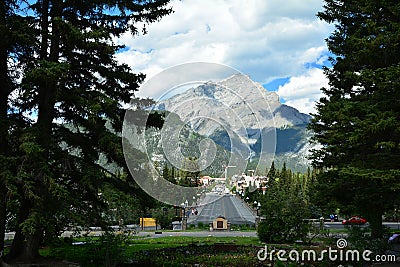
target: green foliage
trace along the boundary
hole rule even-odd
[[[96,1],[92,2],[48,0],[30,1],[28,5],[20,1],[7,0],[0,3],[0,29],[3,40],[0,46],[0,80],[2,91],[0,98],[0,155],[1,165],[7,167],[0,174],[0,251],[2,251],[6,209],[14,216],[17,236],[11,249],[10,256],[32,259],[38,256],[37,250],[42,241],[53,238],[67,226],[107,225],[103,211],[108,211],[106,200],[100,194],[106,185],[141,198],[145,194],[135,184],[130,176],[120,176],[121,171],[127,174],[120,136],[124,114],[124,105],[130,102],[145,76],[136,74],[125,64],[118,63],[114,55],[125,46],[114,43],[114,39],[127,32],[138,34],[137,23],[148,25],[171,13],[167,0],[143,1]],[[150,105],[152,101],[136,99],[138,110]],[[112,164],[118,172],[110,171]],[[12,91],[19,93],[10,97]]]
[[[184,186],[192,187],[196,187],[199,185],[200,173],[196,157],[187,157],[182,164],[182,168],[179,172],[180,179],[179,181],[179,185]]]
[[[75,262],[79,262],[82,266],[103,266],[108,267],[117,266],[128,261],[128,256],[126,252],[130,239],[130,237],[126,235],[117,233],[106,232],[102,236],[98,237],[85,238],[82,245],[72,245],[70,240],[61,240],[50,249],[49,255],[56,258],[67,259]]]
[[[261,201],[261,215],[265,218],[258,224],[257,232],[260,240],[270,243],[278,243],[293,242],[297,240],[305,240],[309,230],[309,224],[306,220],[309,216],[309,212],[307,198],[307,193],[304,189],[304,185],[301,180],[300,176],[292,174],[290,170],[287,170],[285,164],[279,174],[275,176],[275,180],[270,183],[266,194]]]
[[[158,208],[156,213],[153,212],[153,217],[157,218],[156,219],[157,224],[160,225],[161,229],[170,229],[172,221],[173,218],[167,213],[162,210],[159,208]]]
[[[400,67],[400,25],[397,20],[400,15],[400,4],[396,1],[377,1],[365,0],[354,2],[330,0],[325,0],[324,11],[317,14],[321,19],[335,24],[335,30],[327,40],[328,48],[335,56],[331,58],[332,68],[325,68],[325,73],[329,80],[329,87],[321,89],[325,95],[317,105],[317,113],[313,116],[309,128],[315,132],[314,140],[323,146],[319,150],[313,151],[312,159],[315,166],[323,170],[318,177],[319,190],[327,199],[340,203],[342,209],[363,214],[370,221],[374,236],[382,236],[381,215],[388,209],[394,209],[393,205],[399,198],[397,191],[399,187],[400,153],[400,102],[393,99],[400,99],[400,81],[399,77]]]
[[[257,228],[257,232],[260,239],[261,240],[268,243],[290,243],[299,240],[305,241],[309,230],[309,223],[303,220],[304,216],[305,209],[295,210],[296,206],[292,207],[288,206],[279,206],[273,208],[275,212],[271,212],[265,213],[266,219],[260,222]],[[271,202],[267,202],[266,205],[271,204]],[[294,202],[287,203],[294,205]],[[299,205],[297,208],[301,208]],[[275,211],[279,210],[278,212]]]
[[[116,189],[110,185],[105,185],[99,194],[99,197],[103,199],[103,201],[107,203],[107,209],[102,212],[103,216],[110,224],[115,225],[119,225],[120,223],[127,224],[133,224],[137,222],[141,214],[138,208],[140,204],[138,198],[131,194],[127,194]]]
[[[180,164],[184,167],[189,167],[193,164],[193,159],[200,158],[201,154],[199,145],[202,140],[207,138],[195,132],[187,125],[185,125],[175,113],[166,112],[169,117],[173,117],[174,122],[178,125],[182,125],[182,129],[179,133],[179,139],[178,144],[181,152],[185,159]],[[161,140],[161,132],[155,127],[149,127],[146,131],[146,145],[147,151],[151,158],[151,155],[162,155],[160,162],[163,166],[160,170],[161,174],[164,170],[164,167],[167,166],[170,172],[175,172],[173,176],[176,178],[188,176],[195,176],[197,173],[191,174],[175,168],[180,168],[169,162],[163,148],[159,144]],[[201,172],[211,176],[219,177],[223,173],[221,166],[226,165],[231,156],[230,152],[216,142],[216,156],[210,165]],[[189,184],[194,184],[187,181],[181,181],[181,185],[189,186]],[[169,129],[164,129],[164,138],[168,136]],[[166,179],[169,181],[175,183],[175,181]],[[170,177],[170,174],[165,177]]]
[[[49,249],[43,249],[40,254],[67,260],[72,262],[76,262],[83,266],[120,266],[124,264],[131,264],[137,266],[175,266],[185,264],[192,264],[202,263],[208,266],[220,265],[229,266],[235,266],[242,260],[249,262],[249,266],[254,266],[258,260],[254,253],[254,245],[260,244],[258,239],[253,237],[191,237],[179,236],[155,238],[142,238],[110,233],[101,237],[85,237],[73,240],[67,240],[61,239]],[[233,246],[235,251],[221,249],[217,250],[214,244],[218,244],[223,246]],[[71,241],[80,241],[82,244],[71,245]]]
[[[197,228],[198,227],[200,229],[205,229],[209,227],[202,222],[198,222]]]
[[[373,252],[373,255],[382,255],[392,248],[392,244],[389,243],[388,240],[390,236],[390,229],[385,227],[382,237],[377,238],[371,237],[371,229],[367,228],[361,227],[355,225],[353,226],[347,226],[346,229],[348,235],[347,236],[346,240],[349,242],[351,249],[355,249],[361,251],[369,250]]]
[[[236,186],[233,186],[230,191],[233,193],[236,193]]]

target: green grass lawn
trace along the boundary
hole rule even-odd
[[[92,236],[67,239],[60,239],[58,243],[40,250],[41,255],[48,258],[55,258],[77,263],[81,266],[119,266],[120,263],[124,266],[192,266],[196,265],[203,266],[265,266],[266,262],[260,262],[257,258],[257,252],[265,245],[256,237],[222,237],[212,236],[202,237],[180,236],[170,236],[151,238],[150,234],[146,236],[129,236],[121,234],[107,234],[101,237],[92,237]],[[316,236],[311,243],[281,244],[273,244],[274,248],[290,249],[295,248],[300,250],[309,248],[309,246],[313,246],[313,248],[329,246],[335,246],[337,237],[335,234],[346,233],[346,229],[329,229],[330,236]],[[82,242],[77,244],[74,242]]]
[[[199,260],[203,261],[206,260],[210,265],[214,261],[228,260],[231,256],[234,258],[247,256],[246,254],[235,253],[230,256],[225,253],[214,253],[214,244],[225,246],[244,247],[262,246],[257,237],[201,237],[173,236],[154,238],[143,238],[120,236],[115,237],[109,236],[109,238],[93,237],[85,237],[75,238],[66,242],[62,240],[57,244],[50,247],[45,247],[40,250],[40,254],[45,257],[57,258],[79,263],[83,266],[102,266],[103,263],[109,261],[129,261],[135,259],[139,261],[138,265],[153,265],[165,261],[164,256],[168,258],[171,262],[190,262],[194,263]],[[188,251],[196,251],[192,254],[182,257]],[[83,242],[75,245],[70,242]]]
[[[199,237],[177,236],[170,236],[166,237],[146,239],[138,239],[130,241],[132,245],[137,244],[141,244],[152,245],[156,244],[177,245],[184,245],[203,244],[226,243],[231,243],[239,245],[252,245],[261,244],[257,237],[217,237],[213,236],[207,237]]]
[[[261,243],[257,237],[213,237],[215,236],[207,237],[199,237],[177,236],[173,236],[154,238],[148,238],[148,236],[136,236],[132,237],[129,237],[124,240],[124,243],[127,247],[127,252],[136,252],[145,249],[149,250],[162,248],[183,246],[194,245],[208,245],[218,243],[226,244],[245,245],[261,245]],[[58,246],[61,248],[70,249],[79,251],[81,247],[85,247],[85,245],[96,242],[101,242],[100,237],[79,237],[72,240],[74,242],[82,242],[87,243],[85,244],[76,245],[68,244],[62,244]],[[53,248],[49,247],[45,247],[40,250],[41,255],[45,256],[49,256]]]

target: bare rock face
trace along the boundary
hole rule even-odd
[[[158,104],[156,109],[164,109],[175,113],[179,115],[182,121],[187,122],[191,125],[192,129],[203,135],[209,136],[217,129],[221,127],[228,127],[235,132],[239,132],[243,129],[283,128],[296,125],[307,124],[311,116],[299,112],[297,109],[281,104],[279,100],[279,96],[274,92],[269,92],[263,88],[261,84],[251,81],[249,77],[241,74],[237,74],[217,83],[208,82],[162,101]],[[258,136],[251,136],[251,139],[260,137]]]
[[[310,116],[299,112],[297,109],[280,103],[279,96],[274,92],[267,91],[261,84],[253,82],[247,75],[236,74],[218,82],[206,82],[183,92],[161,101],[156,105],[155,109],[168,111],[178,115],[182,121],[194,131],[204,136],[208,136],[217,143],[232,151],[239,147],[236,152],[246,158],[242,151],[249,151],[250,157],[257,156],[260,152],[260,141],[265,133],[272,129],[277,129],[278,138],[277,143],[277,150],[285,157],[285,153],[291,157],[294,156],[305,163],[309,147],[308,143],[309,135],[304,127],[309,123]],[[296,142],[288,147],[285,138],[293,140],[291,136],[286,133],[282,134],[283,129],[296,128],[297,130],[292,132],[296,134]],[[283,137],[279,137],[280,133]]]

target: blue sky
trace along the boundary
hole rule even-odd
[[[268,83],[264,84],[264,86],[267,90],[272,91],[278,91],[279,87],[289,82],[290,81],[290,77],[282,77],[284,78],[279,78],[275,79]]]
[[[255,81],[260,83],[269,90],[277,92],[282,102],[295,107],[305,113],[313,112],[315,103],[322,95],[319,89],[323,86],[327,86],[327,81],[321,69],[323,65],[327,65],[328,51],[324,40],[333,30],[333,26],[325,23],[316,18],[315,14],[322,10],[323,0],[286,0],[283,6],[282,1],[269,0],[172,0],[171,5],[175,12],[157,22],[148,26],[148,35],[133,37],[127,33],[116,41],[128,46],[116,56],[118,60],[128,64],[136,71],[143,72],[150,78],[169,67],[184,63],[198,61],[219,63],[230,66],[248,75]],[[139,92],[138,96],[143,97],[147,96],[157,98],[162,92]]]

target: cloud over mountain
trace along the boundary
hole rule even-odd
[[[249,0],[185,0],[181,1],[175,0],[170,3],[176,12],[156,23],[149,25],[147,34],[134,39],[128,34],[124,35],[119,41],[127,45],[129,49],[117,55],[118,60],[129,64],[134,70],[146,73],[149,78],[166,68],[186,62],[203,61],[226,64],[251,75],[252,79],[263,84],[267,83],[277,78],[288,77],[306,77],[308,72],[314,69],[319,68],[328,53],[324,40],[332,30],[332,26],[318,20],[314,15],[322,9],[323,0],[312,0],[308,1],[288,0],[283,5],[281,1]],[[296,92],[292,90],[282,97],[299,108],[297,101],[303,101],[304,107],[308,104],[306,99],[295,97]],[[157,98],[162,92],[138,92],[138,96],[148,96]],[[314,92],[320,88],[313,87]]]

